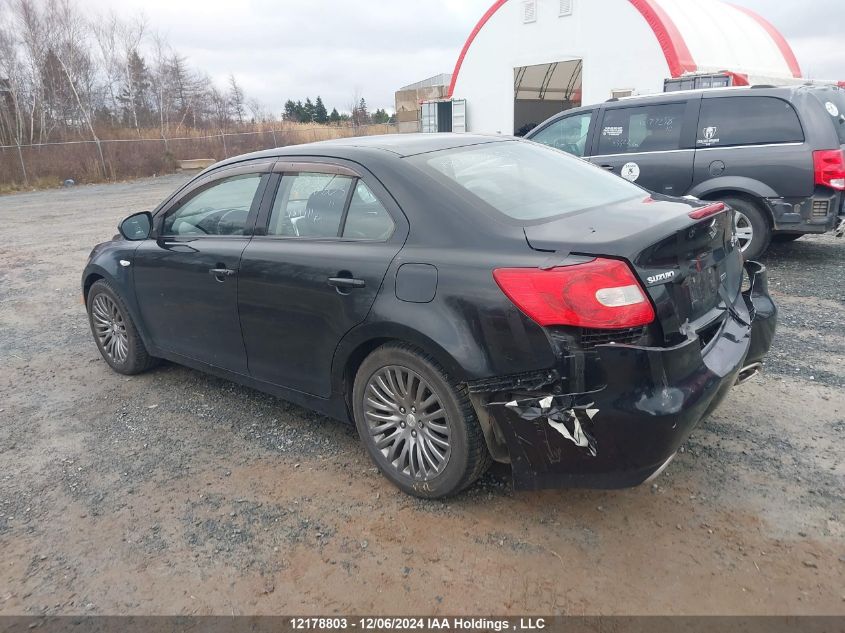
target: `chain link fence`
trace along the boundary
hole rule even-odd
[[[256,131],[211,133],[178,137],[90,140],[14,145],[0,145],[0,186],[9,188],[57,185],[69,179],[79,182],[93,182],[151,176],[176,171],[181,160],[202,159],[220,160],[253,151],[330,139],[383,134],[398,133],[397,124],[375,124],[362,126],[293,126]]]

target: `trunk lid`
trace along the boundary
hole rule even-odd
[[[697,207],[674,199],[647,199],[571,213],[548,222],[525,226],[524,231],[529,245],[536,250],[554,252],[562,258],[569,254],[623,258],[630,264],[654,304],[657,317],[667,340],[676,338],[687,321],[697,332],[703,330],[724,314],[724,299],[733,301],[739,293],[742,280],[742,255],[733,240],[733,211],[728,210],[701,220],[694,220],[687,215]]]

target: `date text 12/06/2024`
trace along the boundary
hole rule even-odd
[[[546,628],[544,618],[503,618],[499,619],[451,617],[422,617],[418,618],[408,617],[397,618],[377,617],[362,617],[354,619],[338,617],[323,618],[315,617],[296,617],[289,620],[290,627],[294,630],[345,630],[352,629],[373,630],[422,631],[431,630],[450,631],[454,630],[467,631],[501,631],[512,630],[519,631],[542,630]]]

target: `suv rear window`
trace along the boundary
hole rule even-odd
[[[797,113],[791,104],[784,100],[772,97],[717,97],[719,98],[703,98],[696,141],[697,148],[771,144],[804,141],[803,131]]]
[[[595,166],[558,150],[528,141],[506,141],[445,150],[413,156],[409,160],[434,176],[445,177],[465,194],[470,194],[506,216],[521,221],[538,221],[581,210],[646,197],[646,193],[641,188]]]
[[[845,91],[839,90],[828,90],[814,94],[820,100],[826,111],[831,117],[836,128],[840,144],[845,145]]]
[[[602,155],[675,150],[679,149],[686,103],[674,103],[672,104],[652,104],[643,106],[607,109],[600,128],[598,154]]]

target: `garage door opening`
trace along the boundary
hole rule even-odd
[[[521,136],[547,118],[564,110],[580,106],[582,94],[582,75],[583,63],[581,58],[514,68],[514,128],[516,135]]]

